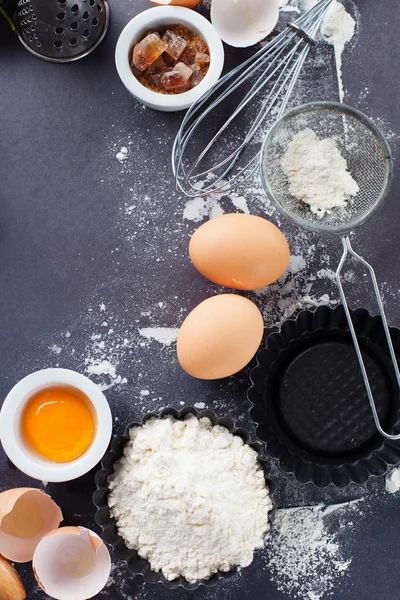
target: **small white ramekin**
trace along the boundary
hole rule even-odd
[[[129,92],[144,104],[154,109],[164,111],[177,111],[186,109],[213,85],[217,82],[221,74],[224,62],[224,50],[221,40],[216,31],[209,21],[201,15],[191,9],[175,6],[165,6],[147,9],[132,19],[125,27],[121,33],[116,46],[115,57],[117,70],[121,80]],[[195,87],[189,91],[178,94],[163,94],[152,91],[141,84],[133,74],[130,67],[130,60],[134,44],[140,41],[146,32],[175,24],[182,24],[202,37],[208,45],[210,56],[210,63],[208,71],[203,80]]]
[[[109,405],[104,395],[97,385],[83,375],[67,369],[55,368],[37,371],[29,375],[17,383],[11,390],[4,401],[0,414],[0,440],[4,450],[11,462],[23,472],[33,478],[48,482],[65,482],[81,476],[89,471],[99,462],[106,451],[112,434],[112,418]],[[87,451],[80,457],[73,461],[65,463],[54,463],[38,456],[25,445],[21,436],[21,418],[24,407],[30,398],[42,390],[56,386],[68,386],[76,389],[84,394],[90,402],[95,422],[95,433],[91,444]]]

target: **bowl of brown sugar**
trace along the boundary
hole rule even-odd
[[[121,33],[117,43],[115,56],[117,70],[121,80],[129,92],[144,104],[154,109],[165,111],[177,111],[186,109],[218,81],[223,67],[224,59],[223,45],[215,29],[207,19],[193,10],[176,6],[154,7],[144,11],[132,19],[125,27]]]

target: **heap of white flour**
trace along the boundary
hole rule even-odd
[[[334,139],[328,138],[320,140],[312,129],[307,128],[297,133],[289,144],[282,160],[282,168],[289,181],[289,191],[293,196],[309,205],[312,212],[320,218],[327,214],[331,213],[332,209],[346,206],[346,200],[358,193],[359,187],[347,169],[347,163],[341,154]]]
[[[115,465],[115,471],[109,482],[110,492],[108,501],[112,516],[116,519],[119,533],[124,539],[128,547],[137,550],[140,556],[149,560],[152,570],[161,571],[169,581],[183,575],[189,582],[208,578],[218,571],[229,571],[234,565],[247,566],[252,562],[254,550],[264,546],[264,533],[269,529],[268,514],[272,507],[262,470],[257,461],[257,453],[222,426],[213,426],[208,418],[199,419],[190,415],[183,422],[173,418],[151,419],[142,427],[133,428],[123,456]]]

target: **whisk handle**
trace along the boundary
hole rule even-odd
[[[343,248],[343,254],[336,273],[337,284],[347,319],[362,374],[369,401],[376,427],[381,435],[390,440],[400,440],[400,434],[395,435],[386,433],[381,426],[368,376],[351,316],[341,279],[341,275],[344,265],[349,254],[353,257],[355,261],[363,265],[369,272],[372,281],[376,299],[378,304],[380,314],[397,381],[400,388],[400,373],[386,317],[382,299],[374,270],[370,264],[353,250],[349,237],[347,236],[342,238]]]

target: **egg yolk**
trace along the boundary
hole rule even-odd
[[[93,439],[94,431],[94,424],[92,415],[88,406],[88,401],[85,396],[78,391],[65,388],[47,388],[34,396],[29,400],[22,414],[21,423],[21,429],[22,437],[26,444],[44,458],[57,463],[61,463],[73,461],[83,455],[89,447]]]

